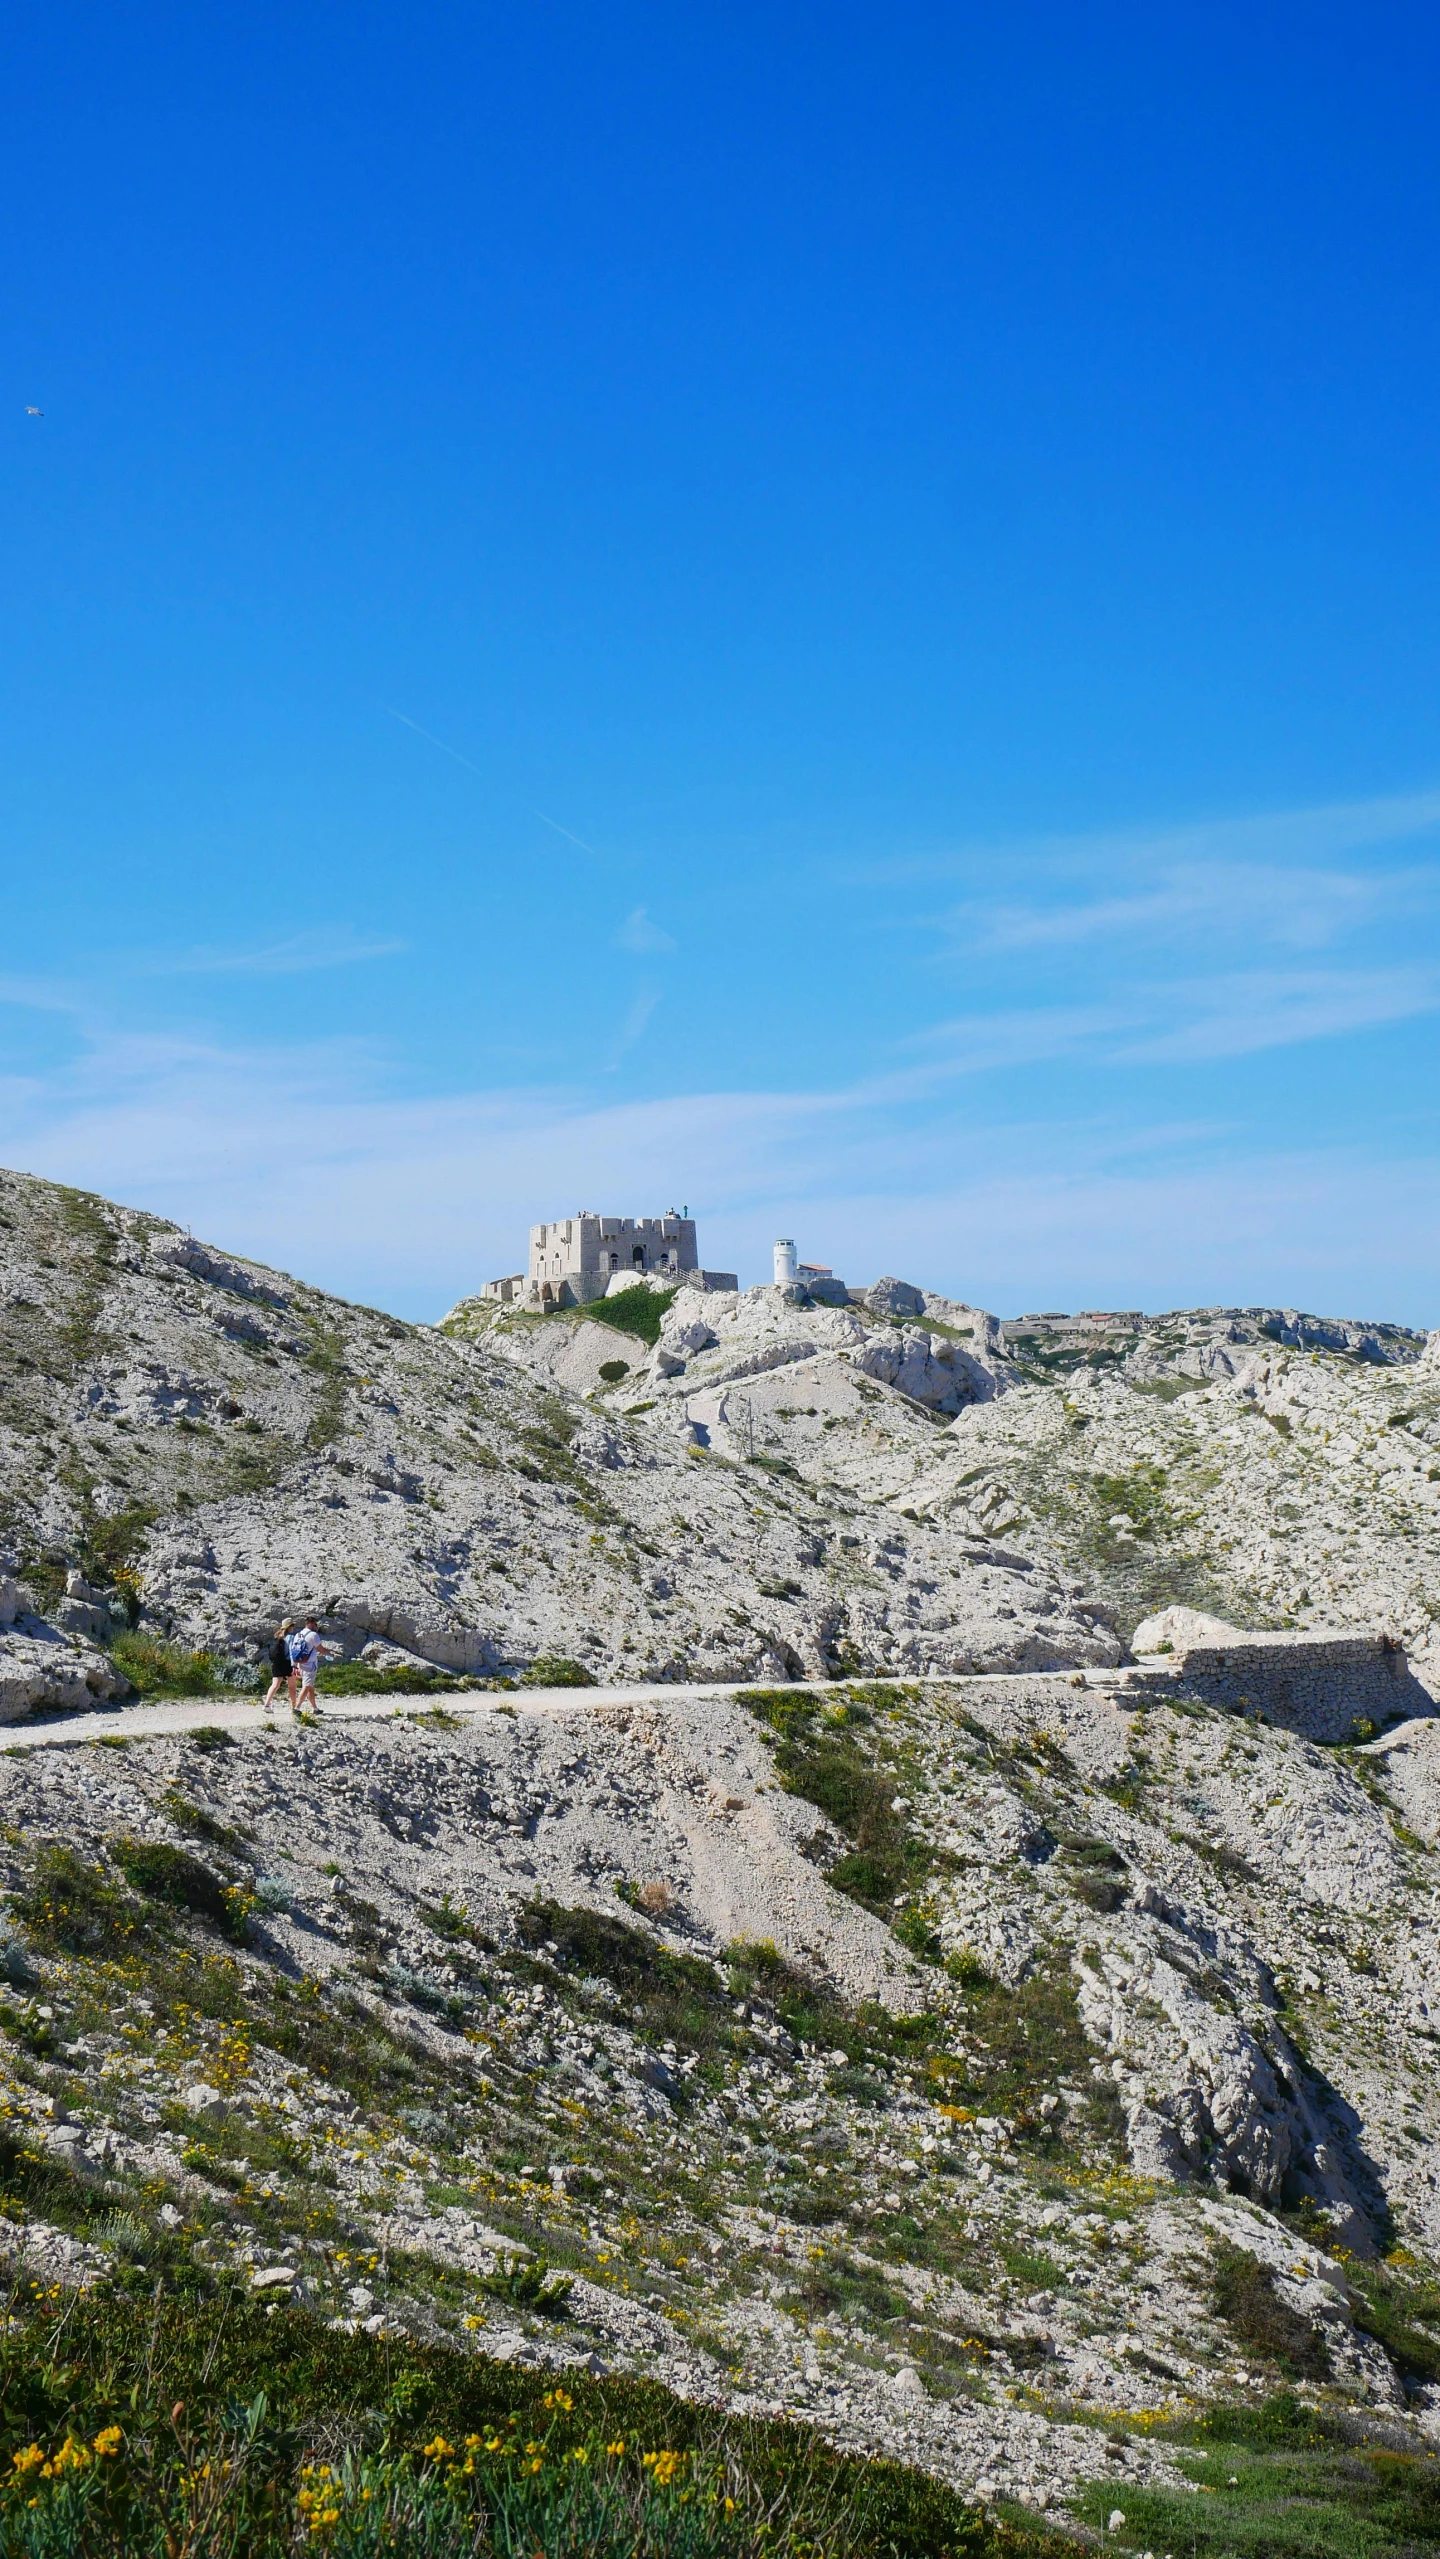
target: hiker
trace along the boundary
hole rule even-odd
[[[295,1628],[295,1620],[287,1618],[280,1626],[269,1650],[269,1666],[272,1673],[271,1683],[262,1703],[267,1710],[281,1688],[287,1689],[292,1707],[294,1702],[294,1673],[288,1640]]]
[[[298,1695],[292,1691],[292,1704],[297,1713],[316,1708],[316,1679],[323,1651],[316,1618],[313,1614],[307,1617],[303,1626],[289,1638],[289,1649],[294,1677],[298,1684]]]

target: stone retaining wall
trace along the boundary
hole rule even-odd
[[[1194,1644],[1161,1665],[1148,1659],[1137,1686],[1154,1684],[1162,1693],[1178,1685],[1186,1695],[1289,1729],[1315,1741],[1332,1743],[1352,1740],[1361,1721],[1380,1728],[1410,1717],[1434,1715],[1437,1702],[1413,1675],[1402,1647],[1384,1635],[1301,1635],[1247,1633],[1234,1641]]]

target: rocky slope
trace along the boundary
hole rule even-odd
[[[883,1281],[845,1310],[789,1302],[775,1289],[697,1300],[683,1291],[668,1309],[654,1354],[612,1393],[618,1402],[645,1400],[652,1438],[697,1437],[734,1459],[788,1465],[827,1499],[854,1497],[895,1520],[893,1554],[923,1555],[943,1532],[992,1541],[1061,1582],[1125,1637],[1154,1608],[1182,1600],[1248,1626],[1375,1629],[1401,1641],[1421,1679],[1440,1680],[1440,1337],[1271,1309],[1210,1309],[1159,1317],[1031,1318],[1012,1325],[896,1281]],[[590,1384],[608,1346],[594,1322],[490,1319],[486,1337],[513,1359]],[[461,1308],[450,1323],[485,1324],[486,1316]]]
[[[523,1671],[538,1656],[567,1656],[598,1676],[737,1678],[888,1665],[910,1669],[1034,1667],[1115,1658],[1115,1638],[1047,1571],[1017,1571],[964,1528],[927,1533],[920,1553],[843,1491],[724,1461],[696,1441],[577,1394],[539,1358],[527,1367],[460,1333],[412,1327],[204,1246],[155,1219],[18,1175],[1,1178],[0,1559],[34,1607],[0,1591],[0,1614],[16,1631],[0,1647],[0,1676],[52,1695],[68,1648],[72,1674],[103,1690],[102,1638],[122,1571],[149,1624],[243,1663],[278,1616],[314,1605],[347,1657],[379,1641],[390,1654],[492,1675]],[[910,1410],[894,1387],[866,1386],[905,1425]]]
[[[1185,2413],[1297,2381],[1312,2401],[1428,2462],[1440,2367],[1435,2312],[1440,1760],[1429,1723],[1362,1750],[1330,1753],[1202,1707],[1139,1704],[1121,1677],[1095,1672],[544,1705],[490,1698],[397,1717],[337,1705],[320,1725],[140,1738],[116,1751],[28,1743],[0,1762],[13,1988],[1,2009],[10,2167],[0,2237],[31,2280],[115,2280],[174,2256],[331,2319],[473,2343],[488,2354],[633,2369],[737,2409],[801,2412],[843,2443],[903,2453],[983,2496],[1104,2520],[1118,2484],[1186,2495]],[[43,2207],[22,2224],[25,2160],[44,2163]]]
[[[155,1732],[145,1712],[17,1725],[1,1763],[3,2247],[25,2281],[146,2285],[178,2263],[337,2323],[453,2339],[498,2357],[627,2367],[736,2409],[792,2410],[847,2444],[901,2452],[989,2501],[1105,2532],[1112,2547],[1220,2549],[1263,2546],[1194,2442],[1195,2413],[1294,2392],[1342,2439],[1399,2462],[1440,2509],[1439,1726],[1416,1716],[1370,1743],[1319,1748],[1123,1661],[1141,1612],[1179,1600],[1245,1619],[1392,1631],[1430,1684],[1440,1372],[1424,1337],[1271,1311],[1015,1326],[893,1281],[842,1307],[775,1292],[674,1298],[648,1343],[581,1316],[517,1321],[468,1304],[433,1332],[347,1306],[109,1205],[9,1176],[3,1197],[6,1636],[11,1697],[72,1705],[117,1689],[116,1630],[203,1644],[251,1685],[247,1649],[281,1606],[323,1601],[335,1654],[474,1674],[439,1706],[324,1697],[318,1725],[209,1697]],[[627,1692],[499,1693],[563,1654]]]

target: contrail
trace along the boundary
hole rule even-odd
[[[407,715],[385,705],[388,714],[461,763],[480,778],[486,779],[490,778],[464,754],[430,732]]]
[[[452,757],[480,778],[489,780],[489,776],[469,758],[407,715],[389,706],[384,706],[388,714]],[[597,849],[540,810],[530,807],[528,813],[551,828],[565,839],[598,859],[602,858]]]
[[[596,858],[603,858],[593,846],[587,843],[544,813],[535,808],[531,808],[530,813],[573,844],[593,855]]]

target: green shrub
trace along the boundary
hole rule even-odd
[[[213,1693],[218,1686],[215,1656],[205,1650],[192,1650],[132,1629],[117,1634],[111,1647],[113,1660],[134,1688],[144,1697],[188,1697]]]
[[[334,1696],[449,1694],[469,1691],[476,1682],[428,1666],[412,1670],[407,1667],[382,1670],[369,1663],[360,1661],[323,1666],[319,1684],[324,1694]]]
[[[987,1986],[991,1979],[973,1946],[964,1945],[947,1957],[944,1968],[949,1978],[963,1987],[977,1988]]]
[[[630,1363],[622,1360],[614,1359],[602,1363],[598,1372],[600,1379],[608,1384],[615,1384],[630,1373]]]
[[[942,1961],[944,1953],[943,1943],[936,1927],[933,1905],[928,1902],[919,1902],[904,1910],[894,1922],[894,1934],[913,1953],[925,1962],[937,1964]]]
[[[11,1906],[36,1945],[45,1951],[110,1957],[146,1931],[140,1907],[119,1890],[104,1865],[86,1863],[70,1848],[50,1843],[39,1850],[30,1883],[12,1896]]]
[[[722,2415],[641,2379],[538,2372],[441,2347],[332,2331],[304,2311],[237,2302],[217,2321],[214,2302],[160,2290],[141,2319],[119,2289],[90,2295],[82,2323],[65,2310],[13,2314],[0,2338],[0,2559],[151,2559],[168,2548],[219,2559],[288,2559],[299,2548],[323,2547],[354,2559],[404,2552],[407,2559],[531,2559],[536,2552],[596,2559],[912,2559],[1061,2559],[1074,2548],[1034,2525],[1024,2534],[967,2506],[944,2483],[885,2459],[847,2456],[798,2423]],[[338,2441],[356,2447],[347,2458],[306,2449]],[[53,2460],[67,2438],[86,2459]]]
[[[109,1842],[109,1854],[136,1892],[207,1921],[238,1944],[245,1942],[249,1896],[229,1885],[189,1851],[166,1844],[121,1837]]]
[[[1131,1886],[1120,1880],[1125,1872],[1125,1859],[1109,1840],[1094,1840],[1085,1832],[1061,1832],[1061,1847],[1080,1869],[1076,1876],[1072,1876],[1072,1892],[1093,1912],[1118,1912],[1131,1897]]]
[[[542,2255],[523,2259],[512,2255],[500,2261],[490,2275],[482,2279],[484,2290],[514,2306],[532,2309],[544,2316],[558,2316],[564,2311],[573,2289],[573,2277],[552,2274],[547,2260]]]
[[[1249,2252],[1221,2241],[1213,2254],[1212,2292],[1215,2308],[1243,2343],[1295,2377],[1322,2380],[1331,2377],[1330,2355],[1321,2332],[1282,2300],[1270,2269]]]
[[[872,1759],[855,1738],[856,1729],[873,1722],[871,1703],[848,1699],[832,1703],[799,1689],[742,1691],[738,1702],[749,1707],[770,1730],[776,1769],[785,1790],[815,1804],[851,1842],[850,1851],[824,1869],[830,1885],[883,1917],[889,1916],[899,1893],[923,1882],[931,1866],[930,1852],[893,1809],[896,1790],[902,1781],[896,1770]]]
[[[520,1685],[542,1687],[592,1687],[596,1685],[593,1675],[581,1664],[568,1657],[542,1655],[536,1657],[521,1675]]]

